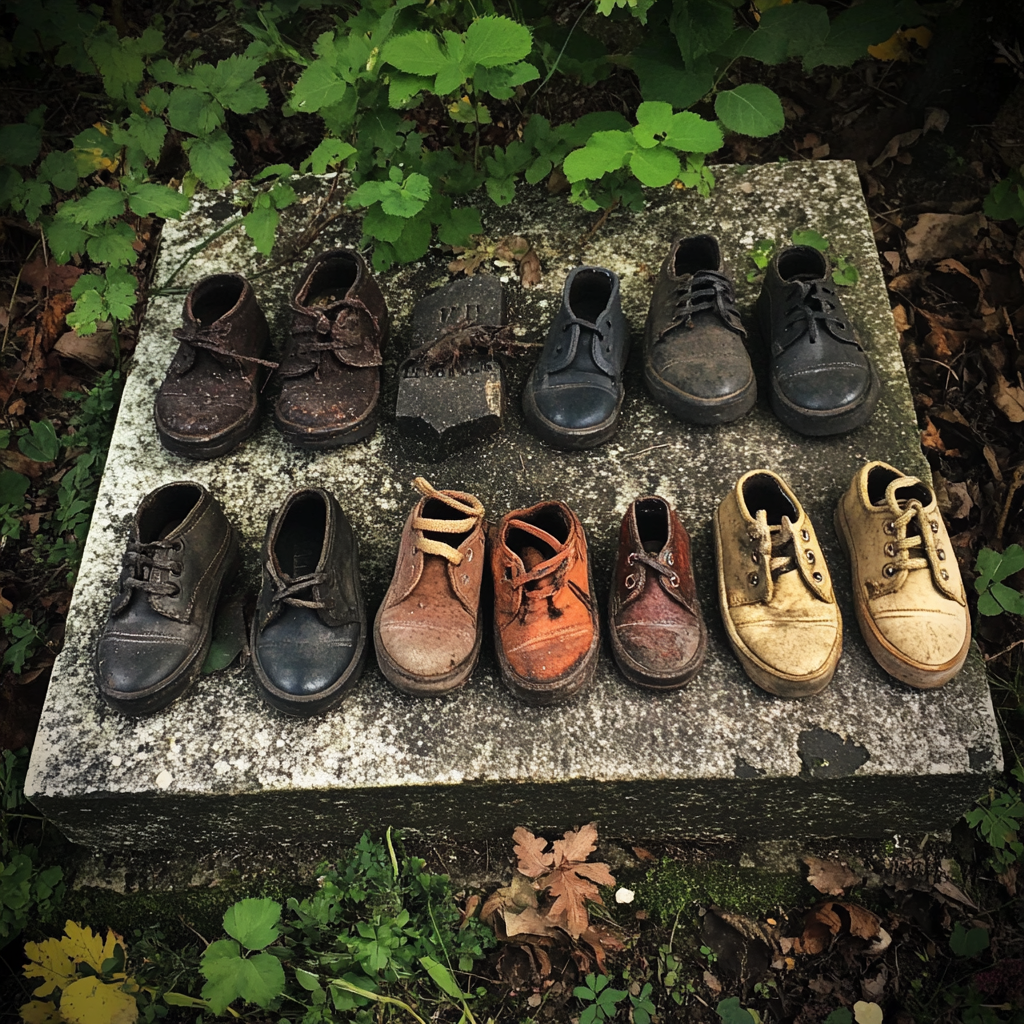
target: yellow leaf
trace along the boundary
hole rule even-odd
[[[105,984],[100,978],[91,977],[78,979],[65,989],[61,1001],[61,1013],[67,1024],[135,1024],[138,1018],[138,1007],[135,999],[118,985]]]
[[[907,44],[910,39],[923,48],[928,48],[932,35],[932,31],[925,26],[920,26],[915,28],[897,30],[888,40],[868,47],[868,53],[877,59],[887,61],[899,60],[904,61],[910,61],[910,52]]]
[[[58,1009],[49,1001],[40,1001],[34,1000],[22,1006],[20,1010],[21,1019],[26,1024],[63,1024],[63,1020]]]
[[[98,973],[102,972],[103,961],[113,956],[117,936],[109,929],[105,944],[98,935],[94,935],[91,929],[69,920],[66,924],[65,931],[66,937],[61,940],[61,944],[68,956],[77,963],[82,962],[86,963]]]
[[[62,989],[76,977],[75,966],[68,956],[60,940],[52,938],[39,943],[27,942],[24,951],[31,962],[24,966],[23,971],[26,977],[39,977],[43,979],[42,983],[33,991],[33,995],[40,996],[50,995],[56,987]]]

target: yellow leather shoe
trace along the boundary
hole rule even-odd
[[[963,667],[971,641],[971,624],[965,594],[955,556],[931,486],[884,463],[872,461],[857,474],[836,508],[834,527],[851,565],[854,605],[860,630],[875,659],[887,673],[917,689],[941,687]]]
[[[842,625],[828,570],[811,522],[791,490],[778,475],[762,468],[744,474],[718,507],[714,521],[721,612],[734,651],[749,677],[762,689],[782,697],[807,697],[822,691],[831,680],[842,651]]]

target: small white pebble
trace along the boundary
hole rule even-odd
[[[217,775],[222,775],[230,771],[230,765],[225,761],[221,760],[214,764],[214,769]]]
[[[628,904],[633,902],[635,895],[634,891],[622,887],[617,890],[615,894],[615,899],[617,903],[624,904]]]
[[[115,767],[119,767],[122,763],[122,757],[115,755],[111,760],[111,764]]]
[[[165,770],[158,774],[155,781],[157,786],[162,789],[166,789],[170,787],[173,781],[173,777],[169,771]]]

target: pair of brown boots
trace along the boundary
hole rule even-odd
[[[502,678],[512,692],[527,703],[543,706],[572,698],[593,680],[600,640],[597,606],[584,529],[577,516],[561,501],[547,501],[506,514],[490,534],[490,570],[494,593],[494,640]],[[375,620],[374,636],[379,666],[387,679],[401,691],[418,696],[441,695],[457,689],[468,680],[478,660],[483,634],[480,600],[488,542],[484,508],[475,496],[459,491],[435,489],[421,477],[414,484],[423,495],[405,522],[394,577]],[[626,677],[650,689],[672,689],[686,684],[702,664],[707,640],[690,569],[689,538],[666,500],[654,497],[634,501],[623,522],[608,614],[614,654]]]

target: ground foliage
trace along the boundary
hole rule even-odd
[[[401,1005],[358,995],[331,980],[370,992],[391,968],[397,1000],[438,1020],[670,1020],[820,1022],[1022,1020],[1024,1001],[1024,929],[1017,883],[1024,818],[1019,767],[973,809],[946,846],[926,838],[857,852],[819,847],[805,853],[800,874],[727,867],[701,847],[618,851],[592,863],[590,825],[550,845],[522,829],[506,876],[462,891],[462,924],[473,930],[482,909],[501,941],[489,956],[475,930],[460,963],[458,917],[411,926],[396,879],[433,878],[414,857],[393,871],[386,844],[370,840],[327,872],[316,894],[254,901],[198,946],[170,945],[151,929],[121,940],[100,921],[62,922],[62,874],[45,860],[52,843],[17,792],[25,755],[56,651],[147,284],[160,219],[178,214],[193,188],[236,180],[237,217],[256,245],[268,253],[292,169],[346,168],[377,266],[418,258],[430,243],[450,247],[453,272],[471,272],[508,250],[528,283],[542,268],[520,240],[483,237],[473,189],[504,206],[520,187],[543,186],[594,211],[596,233],[611,208],[642,203],[642,184],[713,188],[706,162],[854,158],[860,169],[927,452],[967,586],[1012,767],[1024,741],[1024,624],[1018,603],[1024,584],[1024,354],[1024,238],[1024,59],[1020,13],[1012,3],[845,3],[601,0],[592,5],[335,4],[296,0],[261,5],[114,2],[101,8],[49,0],[5,4],[0,59],[8,85],[0,162],[0,626],[0,725],[5,753],[0,944],[31,921],[32,952],[13,942],[3,951],[10,975],[0,1019],[12,1021],[43,980],[17,980],[27,956],[88,1001],[137,985],[144,1020],[155,1020],[162,990],[190,993],[166,1019],[192,1020],[208,995],[223,999],[244,973],[264,1002],[279,979],[268,959],[284,964],[293,996],[349,999],[369,1020],[411,1019]],[[327,946],[327,960],[297,963],[295,949]],[[259,937],[238,914],[271,915]],[[368,872],[380,884],[372,900],[357,879]],[[631,886],[632,902],[616,902],[613,885]],[[274,1020],[250,1005],[247,1020]],[[315,242],[315,219],[301,241]]]

